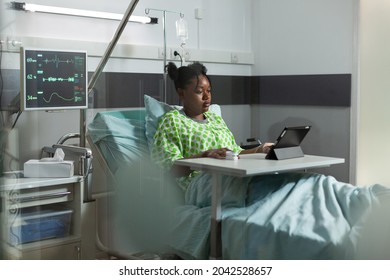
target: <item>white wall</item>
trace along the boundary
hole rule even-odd
[[[252,43],[255,56],[255,63],[252,68],[253,75],[299,75],[351,73],[355,84],[355,56],[356,0],[262,0],[258,1],[254,0],[252,12],[253,26],[257,27],[252,29]],[[287,125],[302,125],[309,124],[314,127],[303,144],[304,152],[346,158],[346,163],[342,166],[337,166],[321,171],[325,173],[330,172],[340,180],[349,181],[354,181],[353,163],[348,161],[353,159],[354,150],[350,151],[350,143],[353,137],[350,137],[351,126],[355,125],[352,118],[353,109],[345,107],[285,106],[267,105],[252,105],[252,133],[266,141],[273,141],[281,129]],[[356,90],[352,84],[352,91]],[[353,98],[357,95],[353,92]]]
[[[251,0],[242,1],[238,4],[233,0],[225,1],[218,0],[208,1],[195,0],[190,3],[177,0],[162,1],[152,0],[144,0],[139,2],[134,11],[133,15],[145,15],[145,8],[151,9],[149,15],[158,18],[160,24],[154,25],[146,25],[129,23],[123,32],[116,48],[113,53],[113,57],[144,58],[150,59],[154,61],[136,60],[110,60],[107,66],[107,70],[114,71],[140,72],[139,68],[146,70],[151,73],[158,73],[162,72],[163,67],[158,56],[158,48],[163,48],[163,12],[154,10],[163,9],[169,11],[166,15],[166,33],[167,57],[170,58],[171,47],[180,50],[180,41],[176,36],[175,22],[179,17],[178,12],[182,13],[189,26],[189,38],[185,47],[190,53],[190,59],[211,62],[224,63],[223,67],[216,65],[209,65],[210,74],[227,74],[240,75],[250,73],[250,67],[244,64],[253,62],[250,46],[251,31],[250,18],[243,16],[250,11]],[[0,35],[2,40],[10,39],[20,41],[23,45],[41,47],[49,47],[76,48],[88,50],[90,56],[100,56],[113,36],[119,22],[115,21],[37,13],[27,13],[8,9],[9,1],[0,0],[2,11]],[[37,0],[29,2],[38,4],[119,13],[124,13],[129,2],[124,0],[116,0],[113,6],[111,2],[103,1],[53,1]],[[238,54],[239,62],[235,64],[230,64],[232,51]],[[203,10],[203,18],[199,20],[195,19],[195,9]],[[95,69],[96,61],[91,59],[90,68]]]
[[[252,11],[253,25],[257,27],[252,29],[253,48],[256,52],[253,75],[284,75],[307,74],[351,73],[353,64],[353,52],[351,48],[354,41],[354,10],[355,0],[253,0],[254,7]]]
[[[390,39],[389,35],[390,17],[390,2],[378,0],[361,0],[360,15],[360,21],[359,44],[360,48],[359,95],[359,117],[357,153],[357,178],[359,184],[364,184],[381,183],[390,187],[389,165],[390,153],[390,149],[388,145],[388,140],[390,136],[390,117],[389,112],[390,96],[389,92],[390,86]]]

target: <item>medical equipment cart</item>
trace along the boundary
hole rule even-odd
[[[66,178],[24,178],[22,172],[11,172],[1,178],[0,190],[2,199],[2,223],[1,227],[3,239],[3,259],[25,259],[29,260],[38,259],[95,259],[95,207],[94,202],[85,203],[82,198],[84,185],[83,176],[74,176]]]

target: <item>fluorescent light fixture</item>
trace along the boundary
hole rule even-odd
[[[123,17],[123,14],[110,13],[106,12],[102,12],[86,10],[66,8],[61,7],[32,4],[21,2],[11,2],[11,7],[16,10],[20,10],[32,12],[37,12],[55,14],[76,16],[85,17],[104,19],[115,20],[121,21]],[[130,16],[129,21],[134,22],[148,24],[157,24],[159,19],[146,16]]]

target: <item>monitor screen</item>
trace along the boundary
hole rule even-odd
[[[88,107],[87,52],[85,51],[53,50],[43,49],[21,48],[21,104],[22,110],[55,110],[78,109],[84,109]]]

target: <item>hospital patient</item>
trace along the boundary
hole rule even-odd
[[[195,63],[177,68],[175,64],[171,62],[166,66],[169,77],[173,80],[175,87],[177,93],[183,106],[181,110],[174,110],[165,114],[161,120],[157,131],[155,135],[155,143],[152,155],[155,160],[166,169],[172,169],[176,176],[181,177],[180,183],[182,187],[186,188],[192,177],[196,174],[192,173],[188,167],[181,167],[173,165],[174,161],[185,158],[213,157],[212,158],[222,159],[226,157],[226,151],[232,151],[238,154],[244,154],[260,152],[264,153],[268,152],[272,143],[266,143],[252,149],[245,150],[236,144],[235,140],[233,135],[223,120],[221,116],[209,111],[212,99],[211,89],[212,89],[210,80],[208,76],[206,67],[200,63]]]
[[[367,233],[364,225],[376,206],[389,202],[390,193],[389,189],[379,185],[360,187],[337,181],[334,177],[317,174],[293,172],[295,173],[271,174],[241,178],[233,176],[223,176],[221,180],[222,186],[222,244],[223,258],[228,259],[343,259],[366,258],[390,258],[390,253],[382,248],[389,248],[378,241],[380,237],[372,235],[387,231],[373,230]],[[178,214],[173,220],[171,245],[181,257],[199,259],[208,258],[209,248],[211,191],[212,178],[209,173],[195,171],[174,165],[175,161],[185,158],[208,157],[224,159],[228,150],[239,154],[268,152],[273,143],[266,143],[252,149],[246,150],[237,145],[233,135],[220,116],[210,111],[212,86],[204,65],[196,63],[178,68],[174,63],[168,63],[167,68],[169,77],[173,80],[175,87],[183,106],[181,110],[171,110],[161,117],[155,136],[152,151],[152,159],[166,171],[172,171],[178,182],[184,191],[185,200],[184,205],[179,207]],[[379,214],[371,220],[389,232],[390,222]],[[389,241],[385,238],[388,246]]]

